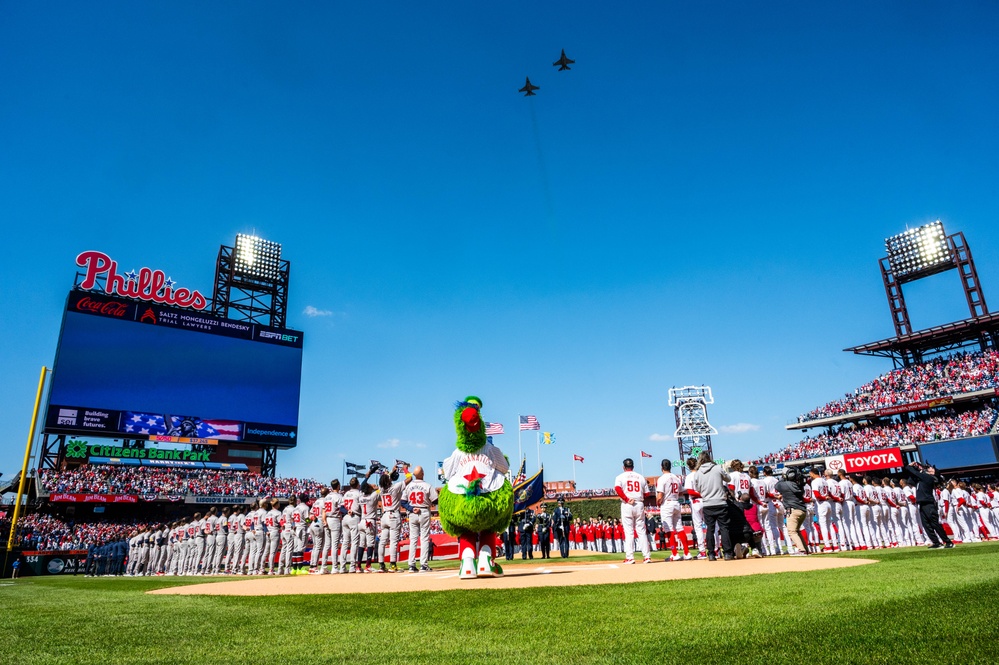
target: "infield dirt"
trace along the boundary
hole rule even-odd
[[[393,593],[411,591],[442,591],[458,589],[492,589],[589,585],[740,576],[826,570],[878,563],[869,559],[811,556],[807,557],[780,557],[711,562],[703,560],[626,565],[619,563],[563,563],[561,559],[551,559],[544,565],[524,565],[508,566],[503,577],[460,580],[455,569],[422,573],[310,575],[283,577],[226,580],[154,590],[152,594],[250,596],[320,594]]]

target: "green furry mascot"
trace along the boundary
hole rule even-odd
[[[495,561],[496,533],[507,528],[512,517],[514,502],[512,487],[504,475],[509,469],[509,463],[501,451],[487,441],[484,424],[480,412],[483,403],[478,397],[470,396],[455,405],[454,421],[457,435],[456,450],[443,464],[444,475],[447,481],[439,496],[439,513],[442,529],[459,540],[459,553],[461,560],[460,579],[501,576],[503,570]]]

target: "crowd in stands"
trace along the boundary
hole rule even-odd
[[[818,419],[912,403],[952,395],[999,387],[999,351],[960,353],[947,357],[936,358],[921,364],[891,371],[857,388],[853,393],[799,416],[797,422],[806,422]]]
[[[256,473],[225,470],[168,469],[144,467],[125,467],[94,465],[84,465],[72,470],[43,470],[39,472],[39,483],[48,492],[115,494],[131,494],[143,496],[183,496],[187,495],[247,497],[270,496],[283,498],[304,493],[315,496],[324,488],[321,484],[311,479],[285,478],[270,478]]]
[[[66,522],[56,517],[42,514],[30,514],[19,518],[15,545],[26,550],[55,551],[84,550],[91,545],[98,546],[127,537],[133,531],[148,527],[144,522],[134,521],[114,521],[106,520],[90,522]]]
[[[860,427],[844,426],[834,433],[808,437],[774,453],[769,454],[751,463],[758,465],[779,463],[856,452],[862,452],[931,441],[982,435],[988,433],[996,421],[997,411],[989,407],[978,410],[968,411],[961,414],[952,413],[907,423],[897,422],[887,425]]]

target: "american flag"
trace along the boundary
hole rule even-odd
[[[519,416],[520,430],[540,430],[540,425],[536,417],[537,416],[529,415],[527,416]]]
[[[127,411],[123,415],[122,423],[124,432],[131,434],[158,436],[179,436],[214,439],[231,440],[239,440],[241,432],[241,423],[237,421],[217,420],[204,420],[196,417],[174,416],[169,416],[169,427],[163,414]]]
[[[584,462],[584,458],[578,454],[574,454],[573,457],[573,461],[575,461]]]
[[[497,423],[486,422],[486,432],[487,436],[504,434],[503,424]]]
[[[654,456],[651,454],[647,453],[644,451],[640,451],[641,453],[641,457],[646,458],[651,458]]]
[[[526,457],[522,459],[519,471],[512,481],[511,485],[517,485],[524,482],[526,479]]]

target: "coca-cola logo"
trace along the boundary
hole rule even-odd
[[[124,317],[127,312],[126,304],[110,301],[95,299],[85,296],[76,303],[76,309],[80,311],[85,311],[119,318]]]
[[[207,308],[207,299],[199,291],[176,287],[176,283],[162,271],[143,267],[137,273],[133,270],[123,274],[118,273],[118,264],[107,255],[98,251],[89,250],[79,254],[76,259],[77,265],[85,268],[84,278],[80,285],[80,289],[89,290],[94,288],[100,275],[105,277],[105,289],[107,293],[140,300],[200,310]]]

